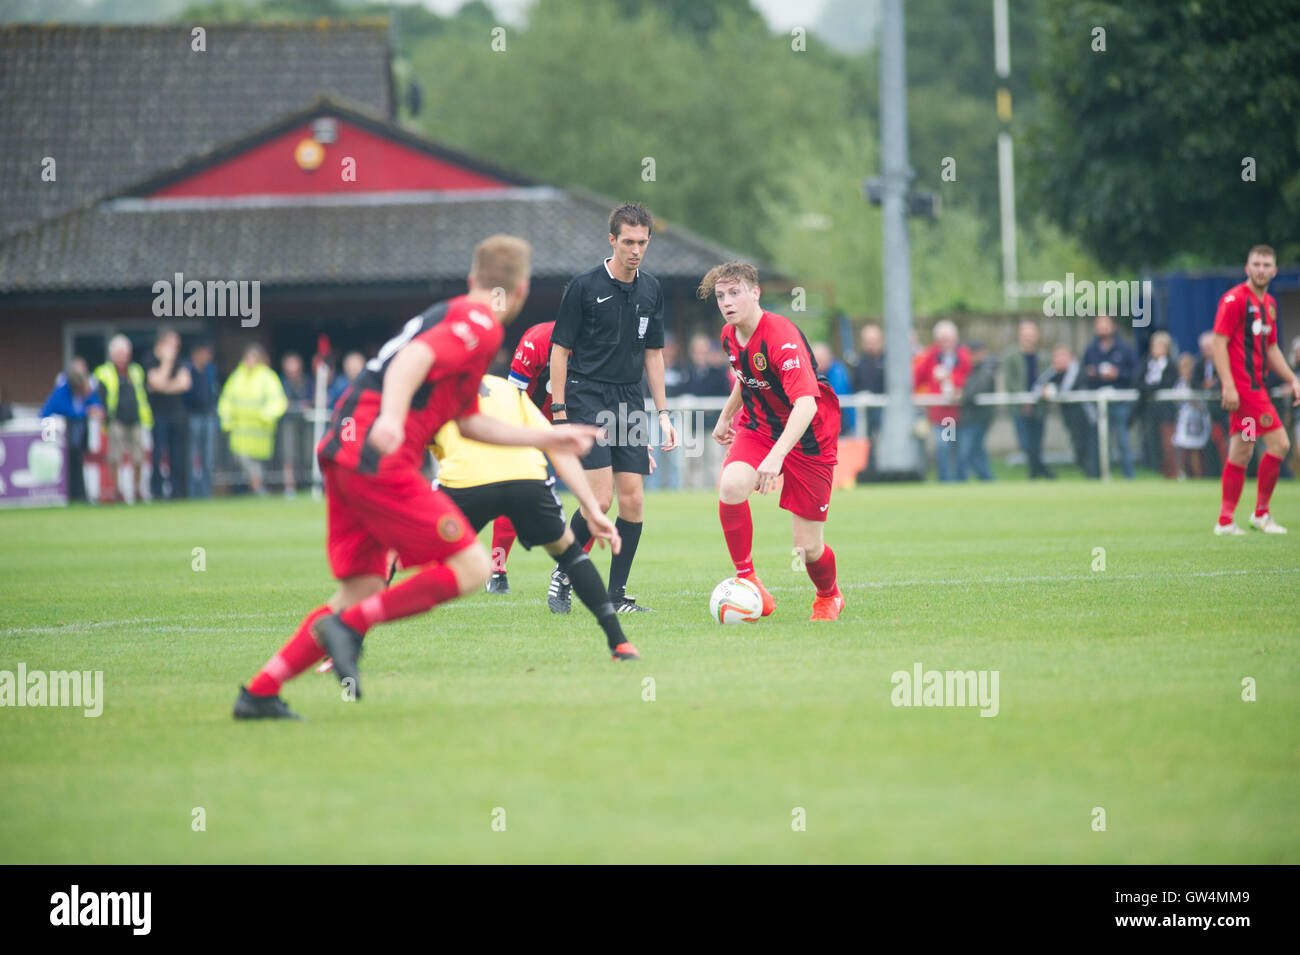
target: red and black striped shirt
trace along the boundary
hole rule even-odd
[[[797,398],[810,395],[817,399],[817,410],[812,422],[791,450],[832,464],[836,463],[841,406],[826,377],[819,374],[808,343],[800,329],[786,317],[764,310],[753,334],[743,346],[738,342],[736,326],[728,325],[722,331],[721,340],[733,373],[740,382],[743,408],[736,420],[735,427],[756,430],[776,440],[780,438]]]
[[[477,412],[478,387],[504,336],[504,330],[489,309],[462,296],[433,306],[407,322],[400,333],[384,345],[340,398],[317,451],[319,459],[365,474],[384,473],[403,468],[418,470],[433,437],[447,421]],[[404,346],[418,339],[432,349],[435,359],[426,379],[413,395],[406,418],[404,444],[395,452],[382,459],[366,439],[381,409],[384,376],[390,362]]]

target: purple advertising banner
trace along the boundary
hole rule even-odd
[[[39,419],[26,422],[14,422],[0,430],[0,508],[10,507],[67,505],[67,478],[66,453],[63,428],[51,429],[46,441]]]

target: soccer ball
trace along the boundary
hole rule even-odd
[[[762,615],[762,597],[756,586],[747,580],[733,577],[720,582],[714,589],[710,599],[710,614],[716,622],[724,624],[735,624],[745,622],[756,622]]]

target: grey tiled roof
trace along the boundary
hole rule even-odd
[[[316,200],[114,200],[87,207],[0,242],[0,294],[94,290],[148,290],[154,282],[182,272],[186,279],[258,279],[265,285],[319,285],[464,279],[474,243],[499,231],[525,237],[534,245],[533,277],[566,279],[608,256],[606,220],[614,201],[574,190],[534,187],[512,189],[472,198],[461,194],[408,193],[349,196]],[[711,265],[741,256],[670,224],[660,224],[647,256],[648,271],[664,279],[698,279]]]
[[[388,33],[383,21],[313,25],[269,24],[206,26],[206,52],[192,51],[190,25],[144,26],[17,25],[0,27],[0,236],[9,235],[127,187],[329,94],[337,96],[389,117],[392,113]],[[57,181],[41,182],[41,162],[46,156],[56,159]]]

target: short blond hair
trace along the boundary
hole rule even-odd
[[[724,281],[738,281],[751,288],[758,286],[758,276],[757,269],[752,265],[738,261],[734,261],[713,267],[704,277],[697,289],[697,297],[701,299],[707,299],[713,296],[717,283]]]
[[[485,239],[475,247],[470,277],[472,285],[485,289],[503,288],[512,293],[529,276],[531,265],[531,244],[522,238],[498,233]]]

